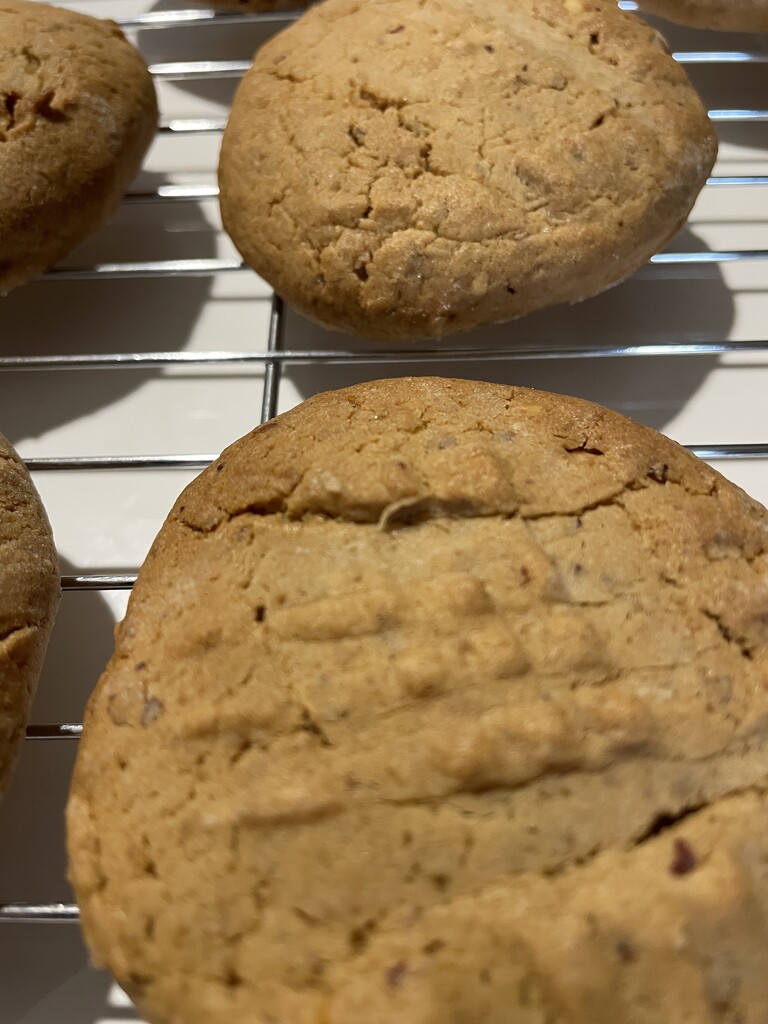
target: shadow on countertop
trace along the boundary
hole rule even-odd
[[[18,288],[0,301],[0,357],[96,354],[184,350],[211,290],[211,278],[110,279],[78,281],[37,280]],[[57,372],[55,390],[49,386],[50,370],[23,371],[0,374],[0,412],[3,432],[15,443],[40,434],[113,403],[161,371],[128,369]],[[61,263],[65,266],[86,266],[105,261],[160,260],[178,258],[207,258],[215,255],[215,236],[201,204],[185,203],[173,208],[171,215],[164,204],[122,206],[101,230],[83,243]],[[161,175],[143,173],[140,185],[150,190],[166,180]]]

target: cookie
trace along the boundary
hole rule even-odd
[[[94,230],[113,212],[137,170],[153,137],[157,120],[156,94],[145,63],[113,22],[100,20],[41,3],[24,0],[3,0],[0,10],[0,294],[5,294],[53,265]]]
[[[681,24],[699,28],[749,32],[768,32],[768,0],[641,0],[641,9]]]
[[[701,102],[653,29],[607,0],[433,0],[415,5],[408,0],[327,0],[267,43],[240,85],[224,137],[219,171],[224,224],[245,260],[301,312],[320,323],[376,340],[397,341],[443,335],[592,295],[628,276],[668,241],[683,224],[716,156],[716,139]]]
[[[0,435],[0,586],[0,795],[6,790],[26,724],[40,673],[59,596],[58,562],[47,516],[25,467],[6,439]]]
[[[210,1024],[228,1021],[316,1024],[482,1024],[669,1024],[673,1021],[762,1020],[768,1000],[764,960],[768,922],[765,825],[768,740],[768,514],[736,487],[658,433],[584,401],[512,387],[419,378],[374,382],[313,398],[234,444],[182,494],[150,552],[117,636],[117,649],[89,704],[68,809],[70,870],[91,955],[115,974],[150,1021]]]

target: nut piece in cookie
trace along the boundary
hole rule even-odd
[[[53,265],[111,215],[136,172],[154,134],[157,120],[156,94],[145,63],[113,22],[99,20],[61,8],[26,0],[4,0],[0,8],[0,294],[4,294]]]
[[[657,33],[640,19],[622,12],[609,0],[429,0],[416,6],[408,0],[327,0],[268,42],[239,86],[224,138],[220,164],[221,205],[225,226],[246,261],[300,311],[319,323],[367,338],[393,342],[444,335],[593,295],[627,277],[668,241],[684,223],[714,161],[717,141],[701,102]]]
[[[36,490],[23,464],[6,439],[0,436],[0,796],[6,790],[24,732],[40,673],[59,597],[59,570],[49,522]]]
[[[707,466],[656,432],[588,402],[519,388],[456,380],[413,378],[373,382],[313,398],[235,443],[179,497],[141,570],[112,658],[89,704],[67,813],[70,870],[91,955],[113,972],[150,1022],[326,1024],[542,1024],[674,1024],[723,1020],[761,1021],[768,999],[768,875],[765,871],[768,753],[768,512]]]
[[[671,21],[697,28],[745,32],[768,32],[768,0],[641,0],[640,7],[645,12],[659,15]]]

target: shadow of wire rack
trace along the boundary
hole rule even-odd
[[[140,45],[158,85],[163,114],[153,155],[111,225],[59,267],[5,301],[0,339],[0,428],[18,444],[46,500],[65,562],[63,605],[15,785],[0,813],[0,923],[1,1000],[10,996],[10,1010],[0,1009],[3,1024],[128,1019],[131,1008],[96,984],[76,938],[73,946],[45,945],[46,923],[77,921],[77,910],[63,880],[62,806],[83,702],[109,652],[111,622],[120,614],[146,548],[184,480],[208,464],[224,444],[315,391],[376,376],[433,373],[473,376],[564,391],[601,401],[666,431],[766,502],[768,490],[768,342],[768,39],[661,27],[704,97],[722,140],[721,157],[684,233],[623,286],[577,307],[554,310],[438,344],[381,348],[321,331],[294,315],[245,267],[222,233],[216,211],[215,156],[231,93],[259,39],[295,18],[294,13],[223,13],[202,9],[150,10],[139,0],[81,0],[79,10],[115,17]],[[40,956],[53,980],[45,985],[23,959]],[[45,763],[33,751],[68,750],[64,761]]]

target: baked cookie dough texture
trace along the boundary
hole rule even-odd
[[[512,387],[419,378],[376,382],[316,397],[237,442],[180,496],[142,569],[115,652],[89,706],[68,811],[70,865],[87,940],[96,962],[110,968],[152,1022],[317,1024],[666,1024],[764,1021],[768,1005],[768,869],[766,865],[768,662],[768,513],[737,488],[658,433],[589,403]]]
[[[37,493],[22,462],[5,438],[0,434],[0,797],[7,788],[33,700],[59,596],[58,562],[48,520]]]
[[[0,0],[0,294],[6,293],[50,267],[99,226],[112,213],[139,167],[156,128],[157,110],[154,89],[146,65],[115,24],[40,3],[23,0]]]
[[[749,32],[768,32],[768,0],[641,0],[640,5],[644,11],[660,15],[672,21],[692,27]]]
[[[268,42],[239,86],[224,138],[220,166],[223,223],[246,261],[300,311],[324,325],[387,342],[443,335],[595,294],[634,272],[682,226],[716,158],[716,139],[701,102],[657,33],[636,16],[624,14],[609,0],[327,0]]]

